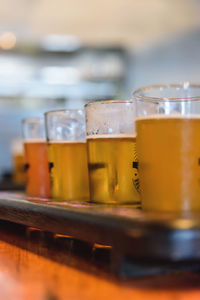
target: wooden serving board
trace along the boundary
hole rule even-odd
[[[134,206],[110,206],[93,204],[86,202],[73,201],[63,202],[54,202],[49,199],[30,198],[21,193],[5,192],[0,192],[0,219],[29,226],[38,228],[42,230],[71,236],[80,240],[91,243],[99,243],[112,246],[116,253],[120,253],[124,256],[130,257],[134,259],[146,261],[169,261],[173,262],[190,261],[200,261],[200,215],[181,216],[169,214],[149,214]]]

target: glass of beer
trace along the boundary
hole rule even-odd
[[[23,121],[22,126],[24,142],[24,159],[25,163],[26,183],[26,192],[28,196],[39,197],[50,197],[50,182],[48,169],[47,148],[45,133],[44,118],[29,118],[24,120]]]
[[[48,157],[50,174],[51,190],[52,198],[59,200],[82,200],[84,201],[89,199],[88,167],[85,126],[85,114],[83,110],[59,110],[57,111],[50,111],[45,114],[46,127],[48,146]]]
[[[138,165],[138,169],[140,181],[140,190],[143,210],[154,211],[185,212],[193,212],[200,211],[200,86],[186,83],[184,84],[178,84],[155,86],[140,89],[134,92],[133,95],[137,105],[137,117],[136,122]]]
[[[18,138],[14,138],[11,143],[11,149],[12,159],[13,171],[12,180],[15,184],[20,185],[24,185],[25,181],[24,162],[24,152],[23,143],[22,139]]]
[[[136,142],[135,129],[135,103],[131,100],[108,100],[106,101],[95,101],[90,103],[85,106],[86,114],[86,126],[88,151],[89,173],[90,193],[91,201],[97,203],[118,204],[139,203],[139,186],[137,168],[137,155],[135,149]]]

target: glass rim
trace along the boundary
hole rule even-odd
[[[31,122],[29,123],[33,122],[44,121],[44,117],[32,117],[28,118],[24,118],[22,119],[22,123],[26,123]]]
[[[142,92],[150,91],[154,89],[159,89],[178,88],[185,88],[183,89],[190,88],[199,88],[200,90],[200,84],[195,84],[187,82],[182,83],[162,84],[147,86],[137,89],[132,93],[133,97],[137,98],[138,100],[146,102],[146,101],[159,102],[172,101],[176,102],[180,101],[181,102],[196,101],[200,101],[200,94],[199,96],[185,97],[154,97],[142,95],[139,94]]]
[[[84,109],[59,109],[57,110],[51,110],[44,113],[44,116],[46,116],[50,114],[54,114],[58,113],[59,115],[59,113],[72,112],[73,113],[74,112],[78,112],[79,111],[84,112]]]
[[[134,99],[114,99],[110,100],[95,100],[88,103],[83,106],[86,108],[90,106],[96,104],[103,104],[118,103],[122,103],[120,104],[127,103],[133,103],[135,102]]]

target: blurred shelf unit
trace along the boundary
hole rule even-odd
[[[46,97],[78,99],[76,98],[89,99],[109,99],[122,96],[124,94],[126,82],[128,53],[123,47],[110,47],[106,46],[100,47],[89,47],[83,46],[77,42],[69,46],[60,44],[55,47],[47,39],[37,47],[23,45],[8,51],[0,51],[0,95],[8,95],[6,96],[20,95]]]

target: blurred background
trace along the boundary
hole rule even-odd
[[[13,152],[20,154],[21,148],[19,140],[21,133],[21,119],[25,117],[41,115],[44,111],[59,108],[80,108],[88,101],[97,99],[130,98],[133,90],[144,85],[185,81],[199,82],[200,50],[200,1],[194,0],[86,0],[10,0],[4,1],[0,0],[0,146],[0,176],[2,180],[10,176],[13,166]]]

